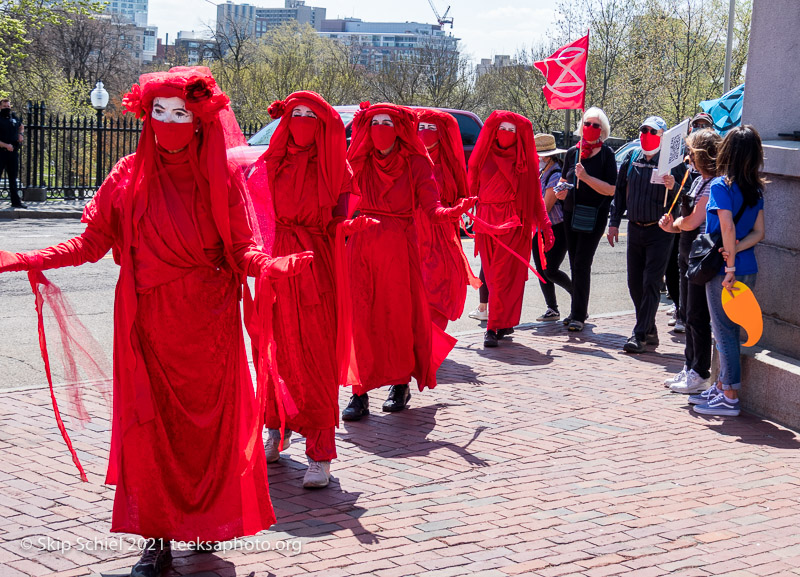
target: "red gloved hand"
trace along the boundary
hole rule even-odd
[[[345,235],[350,235],[354,233],[362,231],[374,225],[379,223],[379,220],[362,215],[361,215],[353,219],[343,220],[340,224],[342,231]]]
[[[463,214],[472,208],[477,202],[477,197],[462,198],[455,206],[448,208],[440,208],[436,210],[436,215],[439,219],[448,220],[458,220],[461,216]]]
[[[547,226],[542,230],[544,247],[545,252],[550,251],[554,245],[555,241],[555,237],[551,226]]]
[[[273,278],[278,278],[294,276],[304,271],[313,262],[313,251],[306,251],[286,256],[271,259],[267,258],[260,266],[261,273]]]
[[[0,273],[5,272],[27,271],[31,269],[21,253],[13,253],[5,251],[0,251]]]
[[[467,197],[462,199],[457,203],[456,207],[460,207],[462,211],[462,214],[470,210],[477,204],[478,200],[477,195],[472,197]]]

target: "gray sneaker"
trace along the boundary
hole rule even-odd
[[[330,461],[315,461],[308,457],[309,466],[304,476],[303,485],[304,488],[324,488],[329,484],[330,476]]]
[[[291,444],[291,437],[292,431],[288,429],[284,431],[284,440],[279,449],[280,441],[280,429],[268,429],[268,437],[265,446],[265,454],[267,463],[273,463],[279,460],[281,451],[287,450]]]
[[[560,314],[558,311],[548,307],[545,313],[536,319],[539,322],[549,322],[556,321],[560,319]]]

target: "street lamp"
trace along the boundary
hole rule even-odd
[[[97,119],[96,123],[98,131],[97,140],[96,180],[95,185],[98,189],[101,185],[103,180],[102,166],[103,146],[103,135],[102,131],[103,125],[103,112],[108,104],[109,98],[109,94],[104,88],[102,81],[98,81],[95,88],[91,91],[90,96],[92,106],[96,109]]]

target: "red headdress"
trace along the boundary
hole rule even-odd
[[[462,141],[457,121],[451,114],[435,109],[416,109],[417,127],[420,122],[436,124],[439,136],[438,153],[439,157],[437,163],[443,167],[444,183],[443,190],[440,190],[440,196],[444,204],[451,206],[460,198],[468,195],[466,179],[466,165]]]
[[[278,169],[285,160],[291,144],[289,124],[293,109],[299,105],[308,106],[315,114],[320,123],[315,134],[316,149],[319,160],[319,203],[321,207],[336,206],[344,184],[347,172],[346,151],[347,147],[345,129],[340,116],[319,94],[309,91],[300,91],[292,94],[283,101],[275,101],[269,108],[270,115],[281,120],[270,140],[269,147],[261,158],[266,164],[268,179],[271,189]]]
[[[498,110],[491,113],[483,127],[469,161],[468,179],[470,195],[478,195],[481,169],[489,154],[498,155],[501,151],[496,142],[498,128],[502,122],[509,122],[515,125],[517,137],[515,158],[513,164],[513,171],[518,180],[516,195],[516,207],[521,220],[528,226],[544,226],[546,215],[540,191],[538,168],[538,155],[536,151],[531,121],[518,114],[508,111]]]
[[[418,154],[430,160],[425,147],[417,136],[417,122],[413,111],[407,107],[386,103],[372,105],[368,102],[362,102],[361,107],[354,117],[351,142],[347,157],[355,174],[360,172],[367,158],[371,155],[375,148],[372,140],[370,128],[372,118],[379,114],[388,114],[392,120],[400,142],[398,152],[403,155]]]

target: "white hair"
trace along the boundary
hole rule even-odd
[[[578,128],[575,132],[577,136],[582,137],[583,124],[587,119],[594,118],[598,118],[602,127],[601,130],[600,140],[604,141],[609,138],[611,130],[609,120],[603,110],[597,107],[591,107],[584,112],[583,118]]]

